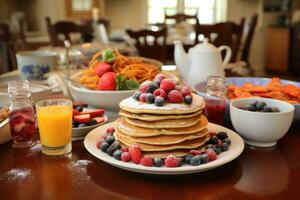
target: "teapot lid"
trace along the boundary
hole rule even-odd
[[[197,51],[197,53],[202,52],[211,52],[218,51],[218,47],[217,49],[213,44],[209,43],[209,39],[207,38],[205,38],[202,43],[197,44],[197,45],[190,49],[193,53],[193,51]]]

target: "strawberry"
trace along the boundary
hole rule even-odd
[[[100,77],[105,73],[111,71],[112,71],[112,66],[104,62],[98,62],[95,68],[96,73],[98,77]]]
[[[135,164],[139,164],[141,159],[142,159],[142,155],[141,148],[140,149],[139,145],[136,144],[134,145],[133,146],[129,148],[129,152],[132,160]]]
[[[122,147],[121,150],[123,152],[129,152],[129,149],[126,147]]]
[[[167,157],[164,161],[165,166],[168,167],[178,167],[179,165],[179,160],[174,156],[172,155],[171,155],[167,156]]]
[[[192,96],[191,95],[191,91],[189,87],[185,86],[183,86],[181,92],[183,96],[184,97],[188,95]]]
[[[139,98],[139,101],[144,102],[146,102],[146,99],[147,93],[142,93]]]
[[[153,93],[154,97],[160,96],[161,97],[164,99],[166,98],[166,92],[162,89],[156,89]]]
[[[212,161],[217,159],[217,155],[214,150],[210,149],[208,149],[204,152],[208,155],[209,159],[209,161]]]
[[[129,162],[131,159],[130,153],[128,152],[123,152],[121,155],[121,160],[124,162]]]
[[[175,88],[175,83],[170,79],[164,79],[161,81],[160,88],[162,89],[167,93]]]
[[[115,128],[114,127],[110,127],[106,129],[106,133],[113,134],[115,132]]]
[[[169,92],[168,97],[168,102],[173,103],[181,103],[185,100],[184,99],[182,95],[179,91],[175,90],[173,90]]]
[[[85,115],[78,115],[74,116],[74,121],[81,123],[86,123],[90,122],[91,118],[92,117],[88,114],[83,114]]]
[[[99,117],[103,116],[104,112],[104,109],[96,109],[98,110],[94,110],[81,112],[81,114],[91,114],[89,115],[93,118],[94,117]]]
[[[73,109],[73,114],[72,112],[73,117],[77,115],[78,115],[82,114],[78,111],[79,110]]]
[[[167,77],[163,74],[157,74],[154,79],[154,80],[158,80],[161,81]]]
[[[103,74],[98,83],[98,90],[116,90],[116,80],[115,82],[116,74],[113,72],[107,72]]]
[[[153,159],[151,157],[145,156],[141,159],[140,163],[144,166],[149,166],[149,167],[153,165]]]
[[[96,118],[92,118],[97,121],[97,124],[104,122],[104,117],[94,117]]]

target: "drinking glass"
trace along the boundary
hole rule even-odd
[[[36,103],[36,108],[38,124],[43,153],[49,155],[63,155],[71,152],[72,148],[71,142],[72,136],[72,103],[70,100],[62,99],[49,99],[47,100],[43,100]]]

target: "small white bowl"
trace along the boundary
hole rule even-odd
[[[91,131],[96,128],[104,124],[108,121],[108,119],[107,115],[103,115],[104,119],[105,120],[101,123],[97,124],[91,126],[81,127],[72,128],[72,136],[75,137],[82,137],[84,136]]]
[[[295,109],[294,106],[286,102],[281,101],[272,99],[262,98],[247,98],[243,99],[232,100],[230,104],[230,115],[231,121],[235,129],[243,138],[245,142],[250,145],[260,147],[268,147],[275,146],[278,140],[286,134],[290,127],[292,123]],[[264,112],[255,112],[243,110],[239,108],[250,104],[256,101],[261,101],[266,102],[267,106],[276,107],[281,111],[279,112],[268,113]]]

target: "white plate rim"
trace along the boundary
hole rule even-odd
[[[112,126],[115,126],[115,122],[112,122],[101,126],[93,130],[87,134],[84,140],[84,145],[88,152],[97,158],[107,163],[116,167],[130,171],[149,174],[171,175],[174,174],[184,174],[195,173],[209,170],[223,165],[230,162],[235,159],[243,152],[244,148],[244,142],[242,138],[235,132],[227,128],[211,123],[209,123],[207,127],[209,131],[226,131],[231,141],[231,144],[228,151],[222,153],[218,155],[218,159],[214,161],[204,164],[197,166],[192,166],[186,165],[179,167],[174,168],[160,167],[148,167],[140,165],[137,165],[133,163],[126,163],[115,159],[107,154],[102,152],[101,150],[97,149],[95,140],[96,138],[100,139],[100,135],[103,134],[105,129]]]

